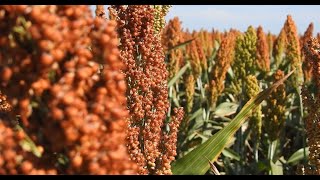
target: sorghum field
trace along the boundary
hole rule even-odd
[[[190,32],[183,27],[183,23],[176,17],[166,22],[165,17],[171,6],[167,5],[112,5],[107,8],[98,4],[94,12],[86,5],[0,5],[0,174],[123,174],[168,175],[172,174],[223,175],[258,174],[264,175],[287,174],[320,175],[320,34],[314,35],[312,22],[302,35],[298,34],[294,20],[289,14],[279,34],[266,33],[261,26],[257,27],[249,26],[244,33],[233,28],[225,32],[203,30]]]

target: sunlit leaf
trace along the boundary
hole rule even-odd
[[[220,104],[216,108],[214,112],[215,115],[220,116],[222,117],[231,115],[235,113],[236,113],[237,109],[239,105],[235,103],[229,102],[225,102]]]
[[[189,40],[188,40],[184,42],[182,42],[182,43],[172,47],[173,48],[168,49],[167,53],[169,53],[171,51],[182,47],[185,46],[190,43],[194,40],[196,39],[194,38]]]
[[[306,152],[306,156],[310,155],[309,154],[309,147],[305,147],[307,148],[302,148],[298,150],[290,156],[288,160],[287,161],[288,164],[294,165],[298,164],[300,160],[303,160],[305,156],[304,153],[305,152]]]
[[[169,88],[181,77],[190,66],[190,64],[188,63],[183,67],[182,67],[176,75],[170,80],[168,84],[168,88]]]
[[[35,156],[40,158],[42,155],[42,151],[41,153],[35,144],[27,134],[26,137],[22,140],[19,142],[19,144],[24,151],[25,149],[25,151],[33,153]],[[15,129],[18,131],[23,131],[23,129],[18,125],[16,125]]]

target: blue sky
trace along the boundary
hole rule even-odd
[[[233,28],[237,29],[241,31],[245,31],[249,25],[253,25],[255,27],[262,26],[265,32],[271,31],[270,32],[278,35],[286,19],[287,14],[291,14],[298,28],[299,33],[303,34],[306,29],[312,21],[314,24],[314,35],[320,31],[320,5],[174,5],[170,10],[166,18],[170,19],[177,15],[182,22],[182,27],[192,30],[194,29],[198,30],[202,28],[210,30],[213,28],[221,31]]]
[[[176,16],[182,21],[182,26],[185,30],[187,28],[190,30],[200,30],[201,28],[209,30],[213,28],[221,31],[228,30],[232,27],[241,31],[245,31],[249,25],[253,25],[255,27],[262,26],[265,32],[269,31],[274,34],[278,34],[282,28],[288,14],[291,14],[298,28],[298,33],[303,34],[306,29],[312,21],[314,24],[314,36],[318,32],[320,32],[320,5],[173,5],[166,18],[168,20]]]

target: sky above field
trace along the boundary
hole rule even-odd
[[[265,32],[269,31],[274,34],[278,34],[282,28],[288,14],[291,14],[298,28],[298,33],[303,34],[310,23],[313,22],[315,34],[320,31],[320,5],[173,5],[166,18],[168,20],[176,16],[182,21],[182,26],[185,30],[187,28],[190,30],[200,30],[201,28],[209,30],[213,28],[221,31],[228,30],[232,27],[241,31],[245,31],[249,25],[253,25],[255,27],[262,26]]]
[[[255,27],[262,26],[265,32],[269,31],[272,33],[278,34],[283,26],[286,19],[287,14],[291,14],[298,28],[299,33],[303,33],[312,21],[314,24],[315,32],[320,32],[320,5],[174,5],[167,16],[167,19],[170,19],[177,15],[182,22],[182,27],[192,30],[193,29],[198,30],[202,28],[210,30],[213,28],[221,31],[230,29],[231,28],[235,28],[241,31],[245,31],[249,25],[253,25]]]

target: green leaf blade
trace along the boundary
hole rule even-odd
[[[295,165],[299,163],[300,160],[304,159],[304,151],[306,151],[306,156],[310,155],[309,154],[309,147],[305,147],[307,148],[302,148],[298,150],[290,156],[287,162],[289,164]]]
[[[192,39],[191,39],[181,43],[182,44],[179,44],[169,49],[168,50],[166,53],[170,53],[170,51],[180,48],[181,48],[192,42],[192,41],[196,39],[194,38]]]
[[[170,80],[168,84],[168,88],[169,88],[181,77],[190,66],[190,65],[188,62],[186,65],[182,67],[176,75]]]

